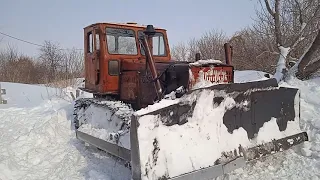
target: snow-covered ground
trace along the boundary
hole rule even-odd
[[[42,86],[8,83],[1,83],[2,87],[6,89],[8,94],[3,97],[9,102],[5,105],[0,105],[0,180],[70,179],[109,179],[116,180],[121,179],[125,180],[130,179],[130,170],[122,165],[122,163],[109,156],[105,153],[97,150],[90,146],[86,146],[75,138],[75,134],[71,126],[73,103],[71,98],[68,92],[74,90],[72,88],[62,89],[49,88]],[[291,150],[267,157],[260,161],[249,163],[246,168],[239,169],[223,177],[225,179],[320,179],[320,174],[320,78],[307,81],[301,81],[294,79],[280,85],[298,87],[301,89],[301,127],[308,132],[310,139],[310,143],[306,143],[302,146]],[[265,79],[264,73],[253,71],[244,71],[240,72],[235,72],[235,82],[254,81],[260,79]]]
[[[9,102],[5,105],[0,105],[0,180],[39,180],[50,179],[54,180],[61,179],[87,179],[91,180],[102,179],[118,179],[127,180],[130,176],[130,170],[122,165],[121,163],[94,148],[86,146],[75,138],[75,134],[71,127],[71,122],[73,110],[73,106],[71,96],[67,93],[73,88],[68,88],[63,90],[59,89],[47,88],[43,86],[30,85],[10,83],[1,83],[2,87],[6,89],[8,94],[3,97]]]

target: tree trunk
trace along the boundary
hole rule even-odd
[[[304,79],[308,78],[311,74],[317,71],[320,67],[320,60],[313,62],[315,63],[310,64],[314,57],[313,57],[314,55],[320,47],[320,29],[319,29],[316,37],[313,42],[311,46],[306,53],[301,59],[298,66],[298,71],[296,75],[299,79]]]

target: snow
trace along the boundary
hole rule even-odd
[[[249,144],[246,131],[241,128],[234,131],[232,135],[228,132],[226,127],[222,125],[223,123],[222,119],[226,108],[231,108],[235,103],[233,99],[228,97],[223,101],[219,107],[212,109],[211,106],[207,106],[208,103],[212,103],[212,99],[215,95],[214,91],[204,90],[199,94],[199,98],[193,114],[189,119],[187,124],[181,125],[166,126],[161,123],[154,123],[160,121],[157,116],[149,115],[144,116],[139,119],[138,137],[139,141],[142,174],[149,174],[149,176],[144,176],[143,179],[155,179],[164,175],[171,177],[177,176],[181,174],[205,167],[211,166],[217,159],[221,157],[221,152],[226,151],[231,151],[238,147],[239,144]],[[159,148],[158,152],[158,156],[156,164],[152,164],[149,159],[152,159],[154,146],[153,139],[157,139]],[[187,99],[183,99],[182,101],[187,101]],[[192,94],[189,96],[193,96],[196,94]],[[228,139],[228,141],[222,140],[224,139]]]
[[[190,65],[197,66],[205,65],[210,64],[221,64],[223,63],[219,60],[211,59],[207,59],[205,60],[199,60],[195,62],[191,63],[190,64]]]
[[[163,98],[162,100],[155,104],[149,105],[145,108],[143,108],[135,112],[135,114],[140,116],[159,109],[175,104],[179,103],[179,100],[175,99],[175,92],[172,92],[166,96],[164,100]],[[235,78],[234,79],[235,83],[239,83],[255,81],[264,80],[269,79],[264,76],[266,73],[259,71],[249,70],[251,71],[235,71],[234,74]],[[207,87],[218,84],[216,83],[209,82],[199,77],[199,81],[193,86],[193,90],[194,89]],[[192,73],[193,72],[189,72],[190,78],[193,78]],[[177,89],[177,90],[181,90],[181,87]],[[201,73],[200,76],[201,77]]]
[[[259,179],[265,180],[274,179],[291,179],[295,180],[308,179],[320,179],[320,174],[318,173],[320,169],[320,128],[319,124],[320,110],[320,77],[305,81],[303,81],[293,78],[286,82],[281,82],[279,86],[288,87],[298,87],[301,92],[301,114],[300,127],[308,133],[310,141],[305,143],[290,150],[272,155],[262,159],[261,161],[256,161],[249,163],[247,167],[237,170],[225,176],[224,178],[232,180],[237,179],[246,179],[250,180]]]
[[[75,90],[71,88],[59,89],[42,86],[11,83],[1,83],[1,86],[7,90],[7,94],[3,97],[8,100],[8,104],[0,106],[0,180],[14,180],[19,179],[23,180],[52,179],[89,179],[93,180],[100,179],[120,179],[125,180],[130,179],[130,170],[114,159],[102,152],[83,143],[76,139],[74,131],[71,127],[71,123],[73,110],[73,103],[69,92]],[[82,96],[90,96],[89,94],[83,93]]]
[[[258,135],[255,140],[257,144],[261,144],[263,143],[270,142],[274,139],[280,139],[284,137],[290,136],[301,132],[299,125],[299,123],[295,123],[291,121],[288,122],[288,128],[284,131],[279,131],[279,128],[277,124],[277,120],[276,118],[272,118],[269,122],[264,123],[264,125],[260,130]],[[293,140],[289,140],[287,141],[291,141]]]
[[[286,48],[282,46],[279,46],[280,53],[279,58],[277,65],[276,72],[274,75],[274,78],[276,78],[278,83],[279,82],[282,80],[283,76],[284,76],[283,71],[287,69],[286,66],[286,58],[289,53],[290,48]]]
[[[71,127],[73,108],[73,102],[69,92],[75,92],[74,88],[70,87],[65,89],[53,88],[42,86],[11,83],[1,83],[2,88],[7,89],[7,94],[3,96],[9,103],[0,107],[0,179],[7,180],[21,179],[25,180],[42,179],[88,179],[92,180],[101,179],[130,179],[131,173],[122,163],[109,156],[105,153],[83,143],[76,139],[74,131]],[[250,162],[247,167],[236,170],[221,178],[226,179],[259,179],[263,180],[272,179],[320,179],[320,95],[320,77],[306,81],[302,81],[292,78],[288,82],[279,84],[286,87],[298,87],[301,91],[301,121],[300,125],[309,135],[310,141],[287,151],[263,158],[259,161]],[[209,151],[202,147],[202,151],[192,154],[192,162],[187,159],[180,162],[172,160],[172,165],[176,164],[186,169],[200,167],[198,158],[202,158],[200,163],[209,164],[210,156],[201,156]],[[255,71],[235,71],[235,82],[255,81],[266,78],[263,72]],[[194,122],[189,126],[192,133],[192,126],[204,128],[196,138],[201,138],[199,144],[205,142],[207,133],[212,137],[216,129],[211,129],[203,124],[196,125]],[[178,103],[176,99],[167,99],[158,104],[138,112],[142,114],[171,104]],[[171,136],[163,134],[159,138],[159,143],[179,144],[179,136]],[[231,148],[228,141],[218,145],[219,149],[209,153],[214,156],[218,150]],[[197,107],[197,116],[204,118],[212,115],[201,113],[207,106]],[[184,155],[182,152],[186,151],[191,152],[198,144],[193,144],[190,149],[181,149],[177,157],[180,161]],[[206,98],[213,95],[204,91],[201,97],[201,102],[206,103]],[[176,129],[181,135],[191,138],[190,134],[183,131],[186,129]],[[169,150],[177,153],[180,149],[168,146]],[[173,167],[169,173],[178,173],[178,167]],[[171,132],[159,125],[158,131]],[[272,120],[271,123],[265,124],[267,130],[273,127]],[[228,99],[224,105],[232,105],[232,99]],[[241,138],[244,132],[240,129],[236,132]],[[164,155],[159,153],[159,161],[164,161]],[[207,122],[211,125],[217,125],[217,121]],[[80,96],[89,97],[92,95],[84,93]],[[218,115],[222,108],[215,109]],[[265,134],[258,138],[266,139]],[[159,169],[160,173],[167,170]],[[246,143],[246,139],[242,139],[243,143]],[[275,136],[280,134],[269,133]],[[178,127],[172,126],[171,130]],[[148,127],[146,121],[144,126]],[[224,133],[223,128],[220,134]],[[147,144],[145,148],[150,148]]]
[[[161,118],[157,115],[147,115],[139,117],[138,137],[139,141],[141,168],[144,179],[156,179],[164,176],[173,177],[205,167],[213,166],[216,161],[221,157],[222,152],[238,151],[239,145],[243,147],[252,147],[262,143],[269,142],[274,139],[280,139],[284,137],[293,135],[300,132],[299,122],[288,122],[288,126],[286,130],[281,133],[277,124],[277,119],[273,118],[262,127],[255,139],[249,141],[247,133],[242,127],[235,130],[230,134],[227,128],[223,123],[223,117],[226,111],[236,106],[244,106],[248,103],[243,101],[243,104],[237,104],[232,97],[229,97],[222,92],[203,89],[192,93],[181,98],[179,103],[193,104],[196,100],[196,105],[191,117],[188,117],[188,123],[180,125],[167,126],[161,123]],[[219,96],[223,95],[224,99],[220,105],[216,107],[209,105],[217,95]],[[155,139],[158,148],[156,151],[156,163],[154,159],[155,147]],[[170,109],[167,113],[170,114]]]
[[[155,104],[149,105],[145,108],[143,108],[135,112],[136,115],[141,115],[157,110],[162,108],[165,107],[175,104],[176,104],[180,101],[176,99],[162,99],[162,100]]]
[[[251,70],[248,70],[244,71],[234,71],[234,82],[237,83],[250,82],[262,80],[267,80],[268,78],[264,76],[267,74],[269,74],[259,71]]]
[[[94,127],[92,124],[83,124],[78,130],[85,133],[95,137],[109,142],[114,144],[118,144],[123,147],[127,149],[130,149],[130,135],[129,130],[123,131],[113,131],[105,129],[99,128]]]

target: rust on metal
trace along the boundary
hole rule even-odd
[[[225,53],[226,60],[226,64],[231,65],[232,63],[232,47],[229,43],[225,43],[224,45]]]
[[[96,23],[84,28],[85,80],[85,86],[83,90],[87,91],[99,96],[113,96],[127,103],[134,103],[143,106],[154,103],[155,99],[160,99],[163,94],[169,93],[177,88],[183,86],[186,90],[196,82],[189,79],[189,71],[197,80],[200,71],[204,72],[203,77],[206,81],[227,83],[228,82],[233,82],[233,67],[229,65],[215,65],[214,69],[205,66],[199,67],[189,66],[188,62],[179,62],[171,60],[170,50],[166,30],[161,28],[154,28],[150,26],[139,25],[135,23]],[[129,54],[123,53],[119,53],[120,48],[115,39],[118,36],[111,33],[122,33],[127,36],[132,42],[131,46],[124,47],[129,49],[134,47],[134,53]],[[160,46],[160,41],[157,43],[153,42],[152,35],[148,36],[146,33],[148,28],[152,28],[152,33],[161,34],[163,38],[162,47],[165,53],[160,55],[153,55],[153,45]],[[227,58],[231,64],[231,52],[228,51],[229,56]],[[112,48],[116,48],[117,53],[113,53]],[[198,61],[200,58],[199,53],[196,58]],[[115,45],[111,47],[108,42]],[[147,37],[141,38],[142,34]],[[110,29],[118,31],[110,31]]]
[[[121,82],[120,99],[128,101],[135,101],[138,95],[138,77],[139,79],[137,71],[129,71],[127,72],[123,72],[121,76]]]
[[[156,91],[158,99],[159,101],[161,98],[162,92],[162,88],[159,80],[158,77],[157,71],[155,65],[148,41],[147,37],[145,35],[143,38],[143,42],[145,49],[145,50],[147,57],[147,61],[149,68],[151,72],[152,78],[153,78],[152,81],[154,81],[154,84]]]

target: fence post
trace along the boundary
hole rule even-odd
[[[1,86],[1,82],[0,84],[0,104],[7,104],[7,100],[3,99],[2,95],[5,95],[6,93],[6,89],[2,89]]]

